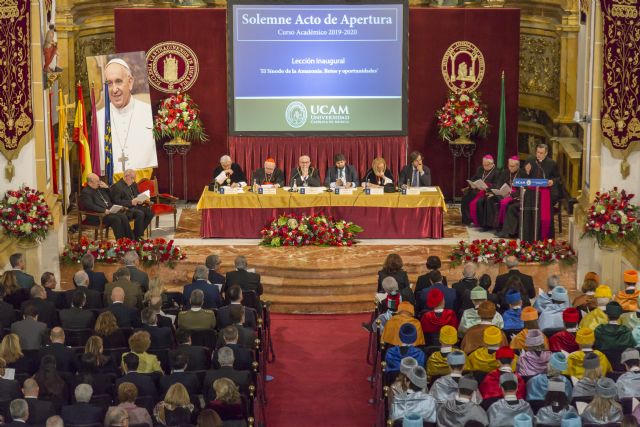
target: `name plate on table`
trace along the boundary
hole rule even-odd
[[[545,179],[536,179],[520,178],[516,178],[513,182],[513,186],[516,187],[547,187],[549,183],[549,180]]]
[[[223,195],[225,194],[229,195],[230,194],[238,194],[243,193],[243,190],[241,188],[225,187],[220,187],[219,190],[219,194]]]
[[[258,194],[263,195],[275,195],[276,193],[276,188],[272,186],[270,187],[262,187],[258,188]]]
[[[383,195],[384,193],[384,188],[379,188],[379,187],[377,188],[366,188],[365,190],[365,194],[368,195]]]
[[[421,192],[419,187],[410,187],[408,188],[402,188],[401,194],[404,195],[420,195]]]
[[[355,189],[353,188],[335,188],[334,192],[335,192],[336,195],[353,195]]]
[[[320,194],[326,191],[326,187],[299,187],[299,194]]]

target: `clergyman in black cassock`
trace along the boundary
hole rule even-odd
[[[80,191],[80,202],[83,210],[99,213],[106,213],[114,204],[111,200],[109,192],[105,183],[101,181],[97,175],[92,173],[87,176],[87,185]],[[103,218],[103,223],[112,229],[116,238],[119,239],[125,237],[133,240],[134,236],[129,224],[129,220],[124,212],[108,214]],[[97,225],[99,222],[98,218],[89,216],[86,221],[90,224]]]
[[[233,163],[231,158],[227,155],[221,157],[219,166],[214,169],[213,174],[212,182],[215,182],[217,177],[224,171],[227,175],[225,179],[218,180],[218,185],[228,185],[232,186],[247,185],[247,179],[241,167],[237,163]]]
[[[259,185],[268,185],[270,184],[276,187],[283,187],[285,180],[284,172],[280,169],[276,167],[275,159],[269,158],[264,162],[264,167],[255,170],[252,175],[252,183]]]
[[[511,203],[519,203],[517,198],[518,194],[517,189],[513,187],[513,179],[524,176],[524,171],[520,169],[520,163],[517,156],[509,157],[507,168],[500,170],[494,189],[499,189],[505,184],[512,188],[511,194],[504,196],[496,195],[492,193],[478,202],[478,218],[481,226],[487,229],[492,228],[501,229],[507,209]]]
[[[462,223],[466,225],[472,223],[476,226],[480,226],[481,222],[478,217],[478,212],[481,212],[478,208],[478,202],[486,197],[486,193],[491,191],[484,191],[476,189],[468,188],[461,200],[461,205]],[[489,155],[485,155],[482,160],[482,166],[478,168],[476,174],[471,177],[470,181],[482,180],[486,184],[489,189],[495,188],[499,177],[499,171],[496,167],[494,161],[493,156]]]
[[[134,220],[134,235],[136,239],[142,238],[146,229],[151,222],[154,215],[149,205],[141,203],[137,200],[134,200],[139,194],[137,183],[135,181],[135,170],[129,169],[125,171],[123,178],[111,186],[111,196],[114,203],[128,208],[127,217]]]

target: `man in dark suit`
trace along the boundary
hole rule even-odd
[[[45,323],[38,321],[38,309],[33,305],[27,305],[23,312],[23,320],[15,322],[11,325],[11,332],[17,334],[20,339],[20,345],[22,350],[39,350],[45,341],[45,335],[47,330],[47,326]]]
[[[157,318],[156,314],[152,309],[148,307],[142,310],[141,315],[143,325],[141,329],[150,333],[151,343],[150,348],[155,349],[168,349],[173,348],[173,337],[171,328],[157,326]]]
[[[65,346],[65,334],[63,329],[59,327],[56,327],[51,330],[50,335],[51,344],[48,345],[40,350],[39,361],[46,355],[51,355],[55,357],[56,361],[56,367],[58,371],[68,372],[72,374],[77,371],[77,361],[75,353],[72,348]]]
[[[0,357],[0,401],[5,402],[21,397],[21,392],[20,387],[17,381],[12,379],[7,379],[3,378],[5,374],[6,366],[6,361]]]
[[[172,362],[173,367],[170,375],[166,375],[160,378],[160,386],[161,394],[165,395],[170,386],[177,383],[183,384],[191,396],[197,395],[200,391],[200,383],[195,373],[186,371],[188,364],[188,355],[183,352],[178,352],[173,359]]]
[[[124,212],[112,213],[108,213],[109,210],[114,204],[111,199],[107,184],[101,181],[97,175],[93,173],[87,176],[87,185],[80,191],[80,197],[81,209],[90,212],[103,213],[107,213],[103,218],[103,224],[109,227],[113,230],[116,239],[125,238],[135,239],[129,223],[129,220]],[[87,224],[98,225],[99,223],[98,218],[89,215],[86,219]]]
[[[430,285],[419,292],[416,298],[416,313],[427,307],[426,306],[426,299],[429,292],[433,289],[438,289],[443,293],[445,302],[445,309],[455,310],[456,306],[457,296],[456,290],[450,288],[443,283],[442,282],[442,275],[437,269],[427,274]]]
[[[431,180],[430,169],[425,165],[423,165],[422,155],[417,151],[415,151],[410,154],[409,160],[409,164],[407,165],[400,171],[398,184],[403,187],[407,186],[412,187],[418,187],[431,186]]]
[[[104,300],[107,304],[109,296],[114,288],[118,287],[122,288],[125,294],[124,302],[128,307],[136,309],[142,308],[143,293],[141,285],[136,282],[132,282],[130,278],[130,273],[129,269],[125,267],[121,267],[114,273],[114,281],[105,286]]]
[[[17,316],[13,306],[3,300],[5,295],[4,288],[0,287],[0,328],[10,328],[12,323],[17,320]]]
[[[344,154],[339,153],[334,155],[334,166],[328,168],[325,175],[324,185],[331,188],[340,187],[358,187],[359,183],[358,175],[353,165],[347,165]]]
[[[132,169],[127,169],[120,180],[112,185],[110,190],[113,203],[123,206],[128,208],[126,215],[129,220],[134,219],[134,234],[137,240],[142,238],[145,231],[151,222],[154,215],[149,205],[148,198],[146,202],[141,201],[136,197],[140,194],[136,181],[135,183],[136,172]]]
[[[310,156],[306,155],[299,156],[299,166],[291,171],[289,182],[289,186],[293,187],[294,183],[299,187],[303,186],[310,187],[321,187],[321,182],[318,169],[311,166]]]
[[[197,289],[202,290],[204,295],[204,301],[203,308],[208,309],[216,308],[222,305],[220,294],[217,287],[208,282],[208,277],[209,271],[207,267],[203,265],[200,265],[196,267],[194,275],[194,281],[183,288],[183,308],[188,309],[190,306],[190,297],[192,292]]]
[[[47,295],[47,300],[54,304],[57,309],[65,308],[64,305],[64,298],[62,292],[56,292],[55,289],[57,286],[57,281],[54,274],[51,272],[45,272],[41,275],[40,284],[44,288]]]
[[[36,306],[38,313],[38,320],[45,323],[50,328],[58,324],[57,313],[55,305],[46,299],[47,295],[45,289],[39,285],[35,285],[30,290],[30,299],[22,303],[21,308],[24,313],[25,306],[31,305]]]
[[[15,399],[11,401],[9,406],[9,410],[12,422],[5,422],[2,427],[23,427],[27,422],[29,418],[29,408],[27,402],[23,399]]]
[[[24,257],[22,253],[15,253],[11,255],[9,259],[11,267],[15,272],[17,281],[19,286],[23,288],[29,289],[36,284],[33,276],[30,275],[25,272],[25,261]]]
[[[230,326],[235,328],[238,333],[238,338],[237,342],[241,347],[253,349],[255,345],[256,334],[254,329],[243,326],[244,320],[244,307],[241,305],[231,305],[229,312],[229,318],[231,322]],[[223,334],[219,334],[216,347],[218,348],[224,345]],[[226,327],[221,329],[224,331]]]
[[[241,289],[245,292],[251,291],[255,292],[258,297],[263,294],[263,287],[258,273],[247,272],[248,264],[245,256],[239,256],[235,258],[234,263],[236,271],[231,271],[226,274],[225,286],[223,288],[223,294],[225,294],[225,300],[228,301],[226,294],[229,287],[233,285],[239,285]]]
[[[257,326],[257,314],[254,308],[248,307],[242,307],[242,290],[238,285],[234,285],[229,288],[227,293],[230,301],[229,305],[221,307],[217,310],[216,316],[217,320],[216,324],[218,329],[220,329],[233,324],[230,316],[231,308],[236,305],[242,308],[244,312],[244,321],[243,326],[255,330]]]
[[[464,310],[474,306],[470,298],[470,293],[472,289],[478,285],[478,280],[476,277],[476,265],[472,263],[466,263],[463,268],[463,279],[453,284],[452,287],[456,292],[456,306],[455,310],[458,314],[460,319]]]
[[[224,344],[220,348],[225,346],[233,350],[234,360],[233,368],[239,370],[251,370],[254,359],[253,355],[253,351],[238,344],[238,329],[233,326],[228,326],[223,329],[221,335],[222,335]],[[213,356],[214,368],[218,368],[220,367],[217,362],[218,358],[218,350],[215,351]]]
[[[169,357],[172,362],[177,356],[180,353],[186,354],[188,359],[187,367],[187,371],[194,371],[205,370],[209,368],[211,351],[205,347],[201,346],[192,345],[191,336],[191,332],[187,329],[179,328],[176,332],[176,340],[178,344],[175,350],[170,351]]]
[[[138,268],[139,262],[139,257],[136,251],[129,251],[124,255],[123,260],[126,267],[130,273],[130,280],[137,283],[141,286],[143,293],[149,290],[149,277],[147,273],[143,271]],[[114,281],[117,280],[114,272],[113,279]]]
[[[251,371],[236,369],[234,367],[234,352],[230,347],[226,346],[219,349],[216,354],[219,367],[218,369],[207,371],[202,386],[202,393],[205,397],[205,401],[211,401],[215,399],[215,393],[212,386],[214,381],[220,378],[229,378],[238,386],[242,394],[246,395],[252,382]]]
[[[33,378],[29,378],[24,381],[22,389],[25,401],[27,402],[29,409],[30,416],[26,423],[29,425],[38,425],[40,426],[45,425],[47,419],[57,413],[55,407],[51,401],[39,399],[39,385]]]
[[[247,185],[247,179],[241,167],[236,163],[232,162],[231,156],[223,155],[220,159],[220,164],[214,169],[212,182],[216,182],[222,186],[242,187]]]
[[[126,305],[124,303],[125,294],[123,289],[119,287],[114,287],[111,293],[111,298],[112,304],[107,307],[106,310],[112,312],[116,318],[119,327],[138,327],[141,325],[140,321],[140,317],[137,310]]]
[[[65,305],[67,307],[71,307],[73,298],[77,291],[81,291],[85,296],[85,303],[84,308],[89,309],[99,309],[104,307],[104,305],[102,293],[89,287],[90,280],[86,270],[79,270],[74,274],[73,281],[76,287],[77,288],[69,290],[64,293]]]
[[[264,167],[256,169],[252,174],[252,184],[254,183],[258,185],[272,185],[276,187],[283,187],[285,182],[284,172],[280,169],[276,167],[276,161],[272,158],[267,158],[264,163]]]
[[[75,404],[63,406],[61,410],[61,416],[65,424],[77,425],[96,424],[100,424],[103,422],[106,408],[102,408],[98,406],[89,403],[93,394],[93,389],[91,385],[83,383],[76,386],[74,394],[76,403]]]
[[[81,257],[81,261],[83,269],[87,274],[89,281],[88,288],[96,291],[102,294],[104,291],[105,286],[108,281],[104,273],[100,272],[93,271],[95,259],[91,253],[87,253]]]
[[[217,285],[221,285],[220,290],[223,288],[226,281],[225,277],[219,272],[221,264],[221,261],[218,255],[208,255],[205,261],[206,266],[209,270],[208,279],[211,284]]]
[[[510,256],[505,259],[505,264],[508,269],[507,273],[497,276],[492,293],[498,295],[502,293],[506,287],[509,278],[515,276],[519,278],[529,298],[532,299],[536,297],[535,287],[531,276],[522,273],[518,270],[519,260],[514,256]]]
[[[117,389],[121,383],[126,382],[133,383],[138,388],[138,396],[149,396],[154,399],[158,399],[158,391],[152,377],[148,375],[142,374],[137,372],[139,364],[139,358],[135,353],[129,352],[123,358],[126,373],[116,381],[115,389]]]
[[[86,296],[82,289],[74,290],[71,308],[67,309],[61,310],[59,314],[61,327],[65,329],[92,329],[95,323],[95,316],[92,311],[83,309],[86,302]]]

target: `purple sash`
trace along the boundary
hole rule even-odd
[[[506,213],[507,208],[509,204],[513,199],[511,196],[508,196],[503,198],[500,202],[499,212],[498,219],[498,226],[502,226]]]
[[[551,231],[552,212],[551,211],[551,195],[550,188],[540,188],[540,224],[541,230],[540,239],[546,239],[550,237]]]
[[[486,195],[484,191],[479,191],[475,198],[471,201],[469,205],[470,215],[471,218],[473,223],[478,227],[479,223],[477,215],[477,202]]]

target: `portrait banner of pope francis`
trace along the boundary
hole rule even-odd
[[[141,51],[86,57],[89,81],[93,83],[96,102],[98,129],[100,146],[101,175],[105,175],[105,108],[109,108],[110,117],[113,161],[113,170],[116,175],[127,169],[140,170],[157,167],[157,157],[156,146],[153,134],[153,119],[146,66],[145,53]],[[109,105],[105,106],[105,82],[108,89]]]

